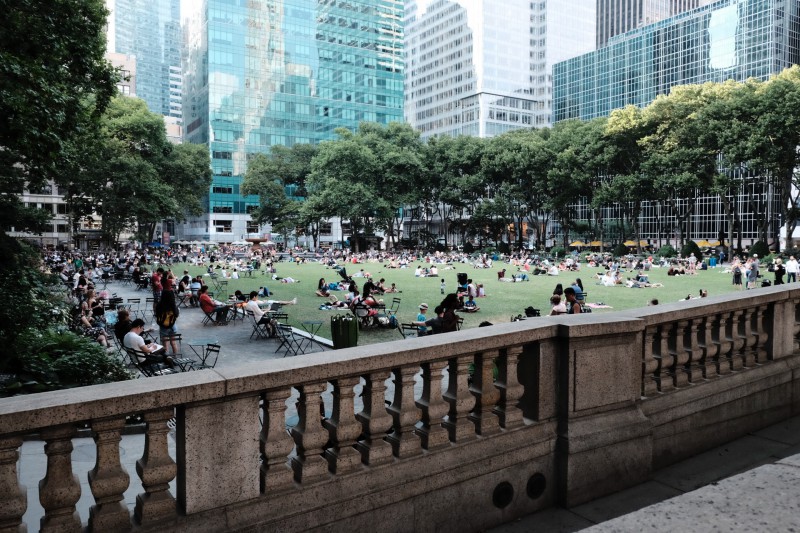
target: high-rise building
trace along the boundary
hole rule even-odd
[[[248,214],[258,205],[258,197],[241,195],[240,186],[248,161],[254,154],[268,152],[272,146],[314,143],[335,138],[335,128],[356,129],[360,121],[387,123],[402,120],[403,63],[402,0],[253,0],[237,3],[221,0],[194,3],[194,9],[184,21],[183,109],[185,141],[208,144],[214,178],[207,201],[208,214],[175,229],[183,236],[194,239],[230,242],[261,231]]]
[[[404,17],[406,38],[405,118],[426,137],[441,135],[469,135],[489,137],[520,128],[549,126],[551,122],[552,65],[556,62],[595,49],[595,0],[406,0]]]
[[[167,117],[181,118],[180,101],[180,83],[175,88],[174,77],[180,76],[181,54],[180,0],[106,0],[106,7],[110,11],[107,33],[107,52],[134,56],[136,61],[136,96],[144,100],[151,111]]]
[[[676,15],[711,3],[716,0],[597,0],[597,49],[605,46],[609,39],[615,36],[629,31]]]
[[[800,2],[796,0],[723,0],[611,38],[604,48],[554,65],[554,121],[603,117],[626,105],[646,106],[659,95],[668,93],[673,86],[732,80],[743,81],[752,78],[764,80],[790,66],[800,63]],[[780,200],[768,185],[750,182],[729,200],[736,203],[741,237],[746,244],[759,238],[759,222],[766,215],[773,235],[777,234],[781,209]],[[684,229],[693,238],[723,240],[728,230],[720,197],[695,196],[692,220]],[[661,211],[661,206],[648,203],[643,206],[639,223],[643,239],[660,239],[673,233],[680,223],[673,214]],[[577,205],[578,218],[588,220],[591,216],[585,202]]]

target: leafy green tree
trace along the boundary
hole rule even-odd
[[[106,45],[105,30],[107,13],[102,0],[52,0],[44,3],[32,0],[18,0],[12,3],[3,2],[3,19],[0,23],[0,117],[0,202],[0,233],[12,225],[19,230],[40,230],[46,218],[41,212],[23,208],[18,196],[24,187],[37,192],[50,178],[61,184],[71,178],[65,158],[65,145],[85,130],[93,128],[116,89],[117,74],[104,57]]]

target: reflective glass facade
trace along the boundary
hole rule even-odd
[[[743,81],[751,77],[765,80],[800,60],[800,37],[798,19],[800,4],[797,0],[724,0],[612,38],[605,48],[557,64],[554,68],[554,120],[587,119],[609,115],[612,110],[628,105],[645,106],[675,86],[733,79]],[[745,246],[759,238],[756,213],[765,214],[769,227],[768,234],[776,236],[781,210],[780,200],[762,180],[749,179],[738,192],[728,198],[737,213],[737,223]],[[697,196],[693,199],[694,213],[683,227],[684,235],[693,239],[724,240],[729,230],[720,197]],[[674,213],[661,204],[646,202],[639,220],[642,239],[660,244],[676,237],[678,222]],[[579,219],[590,220],[591,214],[588,205],[582,203],[577,206]],[[620,215],[610,207],[603,213],[607,223]],[[688,201],[682,199],[677,202],[685,209]]]
[[[551,120],[552,64],[593,49],[595,40],[595,0],[548,0],[532,2],[528,0],[405,0],[406,55],[405,119],[425,137],[437,135],[471,135],[484,137],[497,135],[513,129],[549,125]]]
[[[611,37],[628,32],[639,27],[657,22],[698,7],[712,3],[712,0],[597,0],[597,48],[603,47]]]
[[[110,12],[108,27],[108,52],[135,56],[136,66],[136,96],[144,100],[152,112],[177,118],[181,118],[180,94],[175,95],[175,84],[171,79],[180,72],[181,58],[180,0],[107,0],[106,5]]]
[[[752,77],[764,80],[770,76],[798,62],[798,0],[724,0],[630,32],[611,39],[606,47],[554,65],[554,122],[574,118],[587,119],[607,115],[613,110],[627,105],[646,106],[660,94],[667,94],[672,86],[732,79],[742,81]]]
[[[398,0],[208,0],[200,3],[185,23],[184,97],[183,108],[186,141],[209,144],[214,179],[208,198],[208,216],[190,223],[183,234],[220,241],[240,240],[244,234],[260,232],[247,214],[258,204],[258,197],[240,195],[240,184],[252,154],[268,152],[272,146],[314,143],[335,138],[334,129],[341,127],[356,129],[360,121],[387,123],[402,120],[403,61],[402,3]]]

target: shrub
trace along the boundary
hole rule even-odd
[[[697,244],[694,241],[688,240],[681,249],[681,257],[689,257],[693,253],[699,261],[702,257],[702,252]]]
[[[505,254],[509,254],[510,252],[510,247],[509,243],[505,242],[500,242],[498,246],[498,249],[499,253]]]
[[[470,254],[474,252],[475,251],[475,247],[472,243],[468,241],[463,244],[463,252],[466,254]]]
[[[761,258],[767,257],[771,253],[766,243],[762,241],[758,241],[752,245],[749,250],[749,256],[753,257],[752,256],[756,254]]]
[[[613,251],[613,255],[616,257],[620,257],[628,255],[630,252],[628,247],[621,243],[617,245],[616,245]]]
[[[564,248],[559,246],[555,246],[550,250],[550,254],[555,258],[562,258],[566,256],[567,252],[568,251]]]
[[[677,256],[677,251],[671,245],[667,244],[660,247],[656,254],[657,256],[665,258],[671,258]]]

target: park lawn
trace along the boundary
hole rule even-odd
[[[414,268],[390,269],[379,263],[346,264],[348,274],[352,275],[362,268],[377,280],[385,278],[387,287],[394,282],[401,293],[383,295],[387,308],[394,296],[402,299],[398,315],[400,323],[416,320],[419,303],[424,302],[429,305],[428,317],[432,317],[434,308],[443,298],[440,289],[441,278],[446,281],[446,292],[453,292],[457,285],[457,273],[464,272],[477,283],[483,283],[487,297],[475,299],[481,311],[474,313],[464,313],[464,328],[476,327],[482,322],[503,323],[520,314],[529,306],[540,309],[543,316],[549,313],[549,299],[557,283],[569,286],[577,276],[581,278],[588,296],[587,302],[608,304],[612,309],[594,309],[593,313],[607,313],[646,306],[651,299],[656,298],[662,303],[677,302],[690,294],[697,298],[701,289],[707,290],[710,297],[734,291],[731,274],[724,273],[722,268],[699,271],[697,275],[671,277],[666,275],[666,269],[654,268],[648,273],[651,283],[663,283],[663,288],[630,289],[624,286],[602,287],[594,275],[602,270],[583,265],[579,273],[564,272],[557,276],[530,276],[530,281],[513,283],[497,281],[497,271],[505,267],[509,276],[516,268],[496,262],[493,269],[477,269],[465,264],[454,264],[451,269],[439,268],[439,277],[418,278],[414,277]],[[278,276],[296,278],[301,283],[285,284],[272,280],[270,276],[258,274],[229,282],[229,295],[238,289],[246,293],[266,285],[274,294],[273,299],[288,300],[298,297],[298,305],[283,307],[289,316],[289,323],[298,327],[303,320],[321,320],[324,324],[319,334],[330,339],[330,317],[347,311],[318,309],[327,299],[315,295],[319,278],[324,277],[328,283],[340,280],[337,272],[317,262],[301,264],[282,262],[276,265]],[[401,337],[397,331],[379,328],[360,331],[359,345],[399,340]],[[172,269],[179,278],[186,265],[176,264]],[[191,275],[206,272],[204,268],[188,266]],[[360,288],[364,285],[365,278],[354,278]],[[622,277],[635,276],[634,272],[625,272]],[[342,300],[345,293],[333,291]],[[765,276],[771,280],[772,275],[765,272]]]

